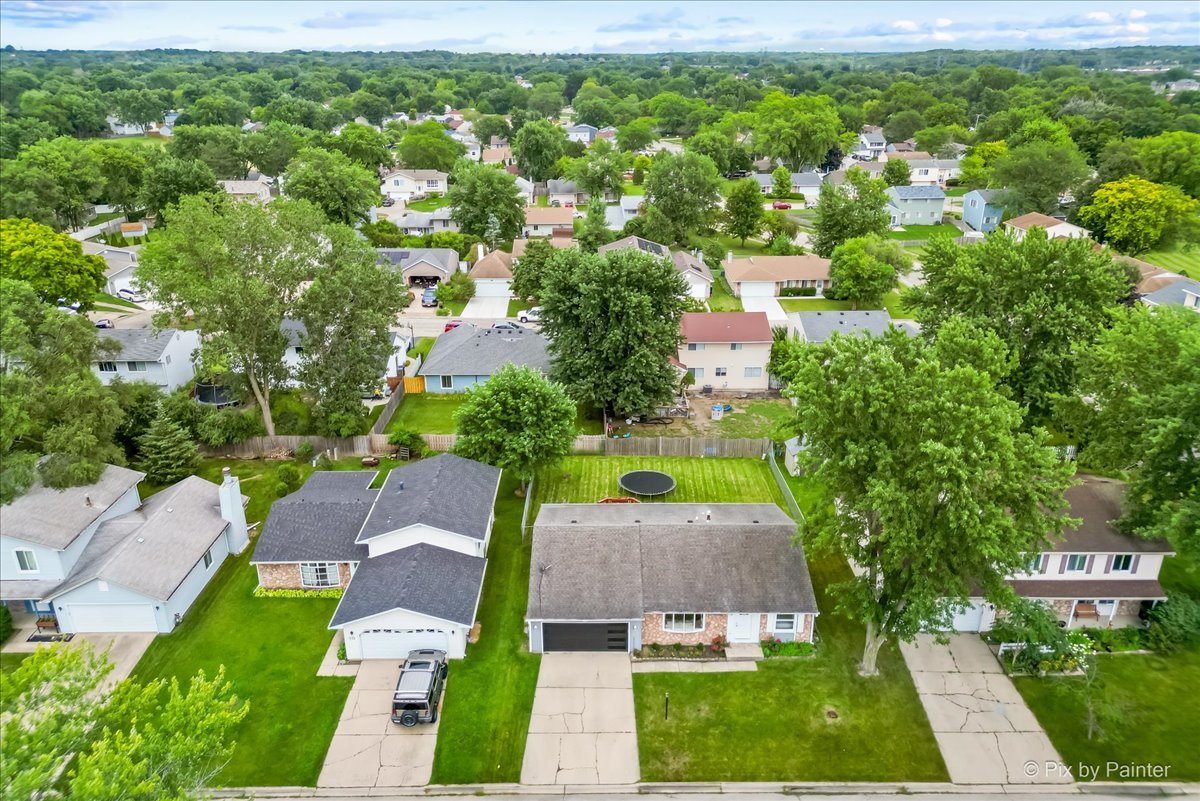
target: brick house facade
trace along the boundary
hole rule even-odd
[[[255,565],[258,573],[259,586],[268,589],[311,589],[315,590],[331,588],[312,588],[304,586],[301,579],[300,563],[260,563]],[[343,588],[348,585],[351,577],[351,567],[349,563],[338,563],[339,582],[338,586]]]
[[[645,614],[642,623],[642,644],[673,645],[677,643],[684,645],[710,644],[718,637],[727,638],[728,626],[728,615],[723,613],[704,614],[704,629],[696,632],[678,632],[668,631],[663,628],[664,613],[654,612]],[[797,613],[798,625],[794,638],[797,642],[811,642],[813,635],[813,614]],[[759,640],[773,639],[776,635],[770,626],[772,615],[764,613],[759,615]]]

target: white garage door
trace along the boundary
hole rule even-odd
[[[741,297],[774,297],[776,291],[774,282],[764,281],[745,281],[741,283]]]
[[[476,281],[476,295],[482,297],[502,297],[507,298],[511,296],[510,283],[508,279],[480,279]]]
[[[361,650],[363,659],[379,659],[404,658],[411,650],[430,649],[448,650],[448,636],[443,630],[376,630],[366,631],[361,634]]]
[[[150,604],[69,604],[66,610],[76,632],[154,632],[158,630],[153,608]]]
[[[976,632],[981,630],[983,613],[986,606],[986,601],[978,600],[972,602],[968,608],[957,613],[953,619],[951,626],[954,631],[965,632]]]

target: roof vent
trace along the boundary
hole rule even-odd
[[[167,513],[171,513],[173,512],[173,508],[171,507],[167,507],[166,510]]]
[[[139,537],[135,540],[139,543],[144,543],[145,541],[144,537]]]
[[[756,520],[752,520],[752,523],[757,524],[760,522],[759,520],[755,519]]]
[[[574,524],[579,522],[576,519],[572,519],[570,522]]]

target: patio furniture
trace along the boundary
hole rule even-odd
[[[1096,603],[1081,603],[1076,605],[1075,610],[1075,617],[1078,619],[1082,618],[1099,619],[1099,612]]]
[[[41,617],[36,622],[36,628],[40,630],[45,629],[54,629],[56,632],[59,631],[59,625],[57,619],[52,617]]]

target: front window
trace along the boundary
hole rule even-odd
[[[716,367],[715,370],[715,377],[723,377],[727,376],[727,368],[723,367]]]
[[[440,387],[443,389],[453,389],[453,377],[449,375],[442,375],[440,378]]]
[[[98,362],[98,368],[100,372],[106,373],[110,372],[113,373],[117,372],[117,363],[109,361]]]
[[[704,343],[688,343],[687,350],[692,351],[700,351],[704,350]]]
[[[762,367],[746,367],[744,370],[744,378],[759,378],[762,374]]]
[[[1025,572],[1031,574],[1037,573],[1041,572],[1041,554],[1036,554],[1029,557],[1026,565]]]
[[[730,350],[735,351],[739,351],[743,349],[743,343],[730,343]]]
[[[426,179],[426,188],[437,188],[439,182],[435,179]]]
[[[340,582],[337,563],[301,563],[300,568],[302,586],[308,588],[322,588],[339,586]]]
[[[777,614],[775,617],[775,623],[774,632],[794,632],[796,629],[796,615],[793,613]]]
[[[1131,570],[1133,557],[1129,554],[1121,554],[1114,556],[1112,567],[1112,572],[1127,572]]]
[[[37,572],[39,569],[35,551],[22,549],[15,551],[19,572]]]
[[[705,626],[705,615],[701,613],[665,613],[663,617],[663,627],[664,631],[676,633],[692,633],[704,631]]]
[[[147,372],[147,363],[139,361],[127,362],[127,368],[129,372]]]
[[[1072,554],[1067,557],[1067,563],[1066,570],[1069,572],[1082,572],[1086,570],[1087,556],[1084,554]]]
[[[205,569],[209,568],[212,564],[213,560],[211,548],[205,552],[203,556],[203,564]]]

